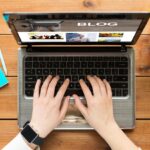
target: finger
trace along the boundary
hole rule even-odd
[[[100,89],[100,94],[102,95],[106,95],[106,88],[104,83],[99,77],[95,76],[94,77],[97,81],[99,85]]]
[[[41,81],[42,80],[38,79],[35,86],[34,91],[33,98],[34,100],[39,98],[39,93]]]
[[[64,118],[68,108],[69,104],[70,96],[67,96],[64,101],[62,107],[60,111],[60,120],[62,121]]]
[[[89,88],[86,84],[84,80],[82,79],[81,78],[79,82],[81,87],[81,88],[87,101],[87,102],[92,99],[92,94]]]
[[[44,82],[41,88],[41,91],[40,96],[44,97],[46,95],[49,84],[52,78],[52,77],[53,76],[49,75]]]
[[[95,78],[88,75],[87,78],[92,86],[94,96],[95,95],[100,95],[100,88],[98,83],[96,79]]]
[[[87,115],[87,109],[83,104],[80,99],[78,95],[74,94],[73,96],[75,100],[75,104],[84,117],[88,116]]]
[[[63,98],[68,86],[70,81],[68,80],[70,79],[66,79],[63,84],[60,88],[58,92],[57,91],[57,95],[54,97],[61,102],[62,98]]]
[[[47,93],[47,97],[54,97],[56,84],[58,83],[59,77],[60,76],[55,76],[57,77],[54,77],[48,87]]]
[[[106,87],[107,91],[107,95],[111,98],[112,98],[112,90],[110,85],[107,81],[107,80],[104,79],[103,81]]]

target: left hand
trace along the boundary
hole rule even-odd
[[[36,130],[41,138],[45,138],[52,130],[60,124],[66,114],[69,103],[69,96],[66,97],[61,108],[61,103],[65,93],[69,84],[69,79],[66,79],[63,84],[60,88],[56,95],[57,96],[54,96],[55,90],[56,85],[59,79],[59,77],[57,76],[53,78],[51,77],[53,76],[49,75],[43,84],[40,92],[40,86],[41,82],[42,81],[38,80],[37,81],[34,92],[33,101],[33,109],[32,114],[31,121],[29,125],[34,129],[32,130]]]

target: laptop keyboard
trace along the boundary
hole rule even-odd
[[[73,56],[75,57],[69,56],[64,56],[58,57],[60,56],[42,57],[25,57],[24,61],[25,71],[25,80],[24,85],[25,95],[31,97],[33,96],[34,87],[37,79],[42,79],[40,80],[44,81],[46,77],[50,74],[54,76],[59,74],[60,78],[60,79],[56,87],[56,93],[62,84],[66,77],[70,79],[70,84],[65,94],[66,95],[71,95],[75,93],[79,95],[80,96],[84,96],[78,81],[82,78],[86,82],[92,92],[92,88],[89,82],[86,77],[88,75],[96,75],[100,77],[102,79],[106,79],[110,84],[112,88],[112,95],[118,97],[123,96],[123,97],[128,95],[128,58],[124,56],[122,57],[116,57],[110,56],[112,57],[104,56],[106,57],[96,56]]]

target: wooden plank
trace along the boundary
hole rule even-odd
[[[136,77],[136,118],[150,118],[150,77]]]
[[[71,150],[69,149],[76,150],[74,149],[82,150],[84,149],[89,150],[93,149],[100,150],[109,149],[107,144],[102,139],[95,131],[53,131],[47,138],[41,148],[43,150]],[[136,128],[133,130],[124,132],[138,145],[142,147],[142,149],[147,150],[149,150],[150,148],[150,128],[148,128],[150,125],[150,120],[137,120],[136,123]],[[19,130],[18,131],[17,121],[13,120],[14,121],[6,120],[0,120],[0,149],[5,145],[17,134]]]
[[[18,47],[19,47],[16,42],[12,35],[0,35],[0,47],[2,51],[3,55],[6,65],[8,73],[8,76],[17,76],[17,68],[18,62],[17,64],[18,57],[17,55],[18,51]],[[0,67],[2,67],[1,64],[0,62]]]
[[[85,12],[96,11],[119,11],[123,12],[130,11],[150,11],[149,9],[150,7],[150,1],[148,0],[141,0],[143,1],[138,0],[130,1],[132,0],[121,1],[119,0],[113,1],[113,6],[112,4],[112,0],[78,0],[74,1],[66,0],[60,0],[56,2],[54,1],[45,0],[43,3],[43,0],[33,1],[35,2],[28,0],[24,1],[16,0],[10,1],[12,0],[0,0],[1,5],[0,6],[0,34],[10,34],[10,31],[6,25],[2,17],[2,13],[6,11],[13,12],[31,12],[32,9],[32,12],[56,12],[65,11],[65,13],[67,9],[67,12],[72,11],[80,11]],[[150,34],[150,23],[149,23],[143,33],[146,34]]]
[[[150,76],[150,41],[150,35],[141,35],[138,41],[134,47],[137,50],[135,50],[136,68],[136,75],[141,76]],[[0,38],[0,47],[2,50],[6,63],[8,70],[8,76],[17,76],[17,58],[18,60],[17,54],[19,45],[17,45],[15,40],[12,35],[1,35]],[[1,68],[1,63],[0,66]]]
[[[15,77],[10,77],[8,78],[10,82],[9,85],[1,89],[0,94],[0,118],[17,118],[17,78]],[[150,99],[149,101],[150,95],[150,77],[137,77],[136,80],[136,94],[137,92],[136,97],[137,101],[136,106],[136,117],[139,118],[150,118]]]
[[[135,54],[136,70],[136,75],[139,76],[150,76],[150,36],[142,35],[139,39],[137,43],[136,43],[134,47],[135,49]]]
[[[9,84],[4,87],[1,89],[0,90],[0,118],[17,118],[17,78],[15,77],[16,78],[11,77],[11,79],[9,76],[8,81],[9,79]]]

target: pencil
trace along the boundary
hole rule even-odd
[[[7,70],[6,66],[3,55],[2,56],[2,52],[0,48],[0,58],[4,72],[5,72],[5,75],[7,75]]]

